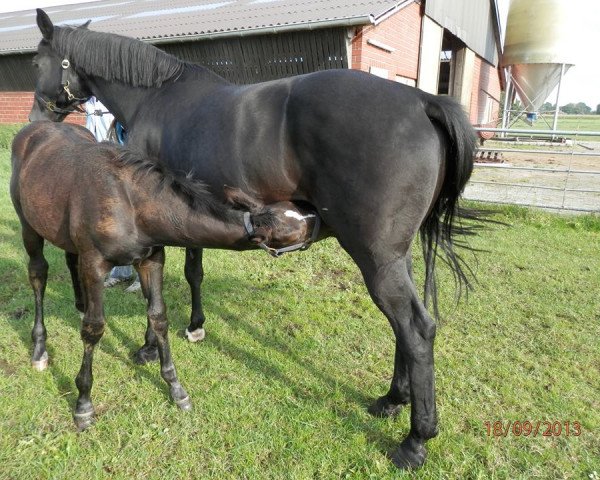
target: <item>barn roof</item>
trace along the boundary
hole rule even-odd
[[[278,31],[372,24],[376,23],[414,0],[326,0],[156,0],[135,1],[131,0],[101,0],[95,2],[49,7],[45,10],[56,25],[79,25],[91,18],[93,30],[122,34],[155,43],[225,36],[233,36],[260,33],[273,33]],[[34,51],[41,37],[37,27],[35,9],[17,12],[0,14],[0,54],[7,54]]]

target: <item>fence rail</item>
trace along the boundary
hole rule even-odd
[[[567,164],[558,168],[544,166],[538,167],[515,165],[508,163],[488,163],[481,161],[476,161],[474,174],[465,191],[465,197],[476,201],[526,206],[563,211],[600,213],[600,163],[590,165],[585,163],[584,157],[591,158],[594,162],[600,155],[600,142],[597,148],[586,146],[587,151],[576,151],[577,142],[571,142],[568,150],[564,150],[565,144],[560,144],[561,150],[546,149],[542,150],[519,148],[480,147],[476,153],[500,153],[509,157],[511,153],[519,155],[530,155],[567,157]],[[541,135],[547,136],[582,137],[600,137],[600,132],[565,130],[532,130],[522,129],[476,128],[478,132],[502,133],[510,136],[527,135],[533,137]]]

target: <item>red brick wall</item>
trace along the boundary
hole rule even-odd
[[[33,101],[33,92],[0,92],[0,123],[23,123],[28,121],[28,117]]]
[[[5,123],[24,123],[28,122],[28,118],[33,102],[33,92],[8,92],[0,91],[0,124]],[[85,116],[78,114],[70,114],[66,120],[70,123],[76,123],[81,125],[85,125]]]
[[[500,82],[500,78],[498,69],[480,57],[476,55],[473,76],[473,83],[469,116],[471,123],[476,124],[486,124],[493,127],[499,116],[501,88]],[[491,100],[491,114],[489,119],[485,117],[486,106],[489,97]]]
[[[418,63],[421,27],[420,5],[412,3],[376,26],[361,27],[352,41],[352,68],[368,72],[371,66],[385,69],[389,71],[389,79],[394,80],[397,75],[417,80],[418,72]],[[385,44],[396,49],[392,53],[367,43],[370,38]]]

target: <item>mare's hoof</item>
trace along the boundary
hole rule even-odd
[[[32,358],[31,364],[34,370],[40,371],[44,371],[48,366],[49,359],[48,354],[47,352],[44,352],[41,356],[39,360],[33,360]]]
[[[404,404],[405,403],[396,404],[391,402],[386,395],[378,398],[368,409],[368,413],[376,417],[389,417],[396,416],[401,410]]]
[[[94,409],[86,412],[80,413],[75,413],[73,416],[75,424],[79,432],[86,430],[89,427],[94,423]]]
[[[191,332],[190,332],[188,328],[186,328],[185,333],[185,335],[188,340],[189,341],[193,343],[201,341],[204,339],[206,334],[204,328],[199,328]]]
[[[391,460],[395,466],[401,469],[414,469],[422,466],[425,462],[427,453],[423,444],[416,441],[409,436],[399,446],[391,455]]]
[[[143,365],[147,363],[157,361],[159,358],[158,348],[155,346],[151,347],[143,346],[135,353],[134,357],[134,361],[136,364]]]
[[[192,408],[192,404],[189,396],[186,396],[186,397],[180,400],[174,400],[177,406],[183,411],[190,411]]]

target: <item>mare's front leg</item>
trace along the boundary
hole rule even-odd
[[[85,299],[85,311],[82,322],[81,331],[81,336],[84,348],[82,364],[75,382],[79,392],[74,415],[74,421],[79,430],[84,430],[93,423],[94,410],[91,398],[91,390],[93,382],[92,367],[94,349],[104,332],[105,320],[103,306],[103,283],[105,275],[110,271],[111,265],[107,262],[96,252],[89,252],[79,256],[79,271]]]
[[[32,331],[32,338],[34,346],[31,361],[32,367],[37,370],[41,371],[47,368],[48,364],[48,354],[46,350],[46,344],[47,332],[44,323],[43,304],[45,291],[47,282],[48,264],[43,254],[44,239],[39,235],[27,224],[22,221],[22,235],[24,246],[29,257],[28,268],[28,275],[29,281],[34,293],[35,303],[35,314],[34,325]]]
[[[191,311],[190,325],[185,332],[187,339],[191,342],[197,342],[205,339],[205,331],[203,326],[205,318],[202,307],[201,292],[201,285],[204,275],[202,260],[203,249],[199,248],[186,248],[185,273],[186,279],[190,287],[192,304]]]
[[[75,301],[75,306],[78,311],[82,314],[84,313],[85,309],[84,299],[81,287],[81,283],[79,278],[78,269],[78,255],[69,252],[65,252],[65,257],[67,265],[69,269],[74,293]]]
[[[147,314],[150,327],[155,336],[161,365],[161,376],[169,386],[171,396],[176,404],[183,410],[191,409],[191,403],[188,395],[178,380],[175,367],[172,360],[168,339],[168,324],[165,305],[162,294],[163,286],[163,270],[165,258],[164,248],[158,248],[151,256],[144,260],[136,267],[139,275],[141,285],[148,302]]]

